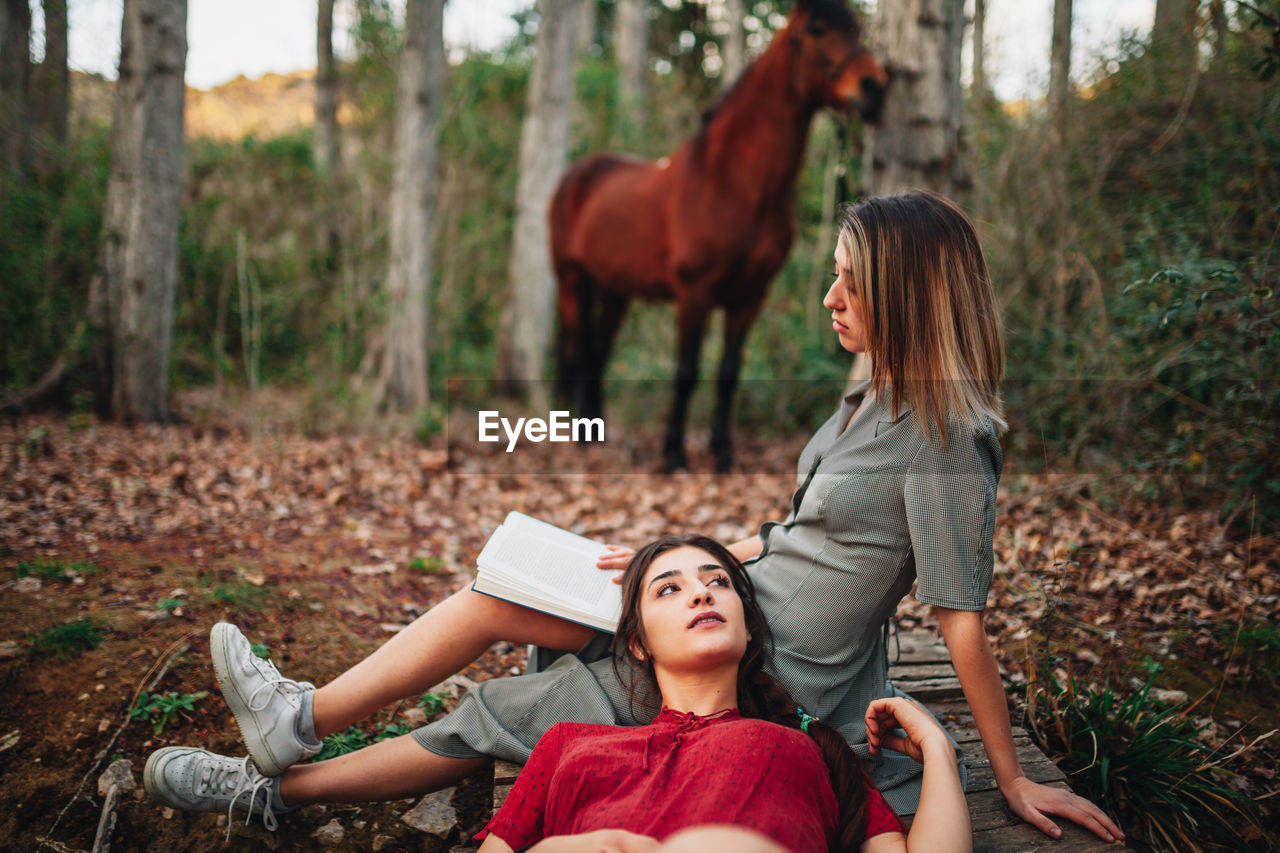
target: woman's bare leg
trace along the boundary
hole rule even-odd
[[[313,710],[316,737],[323,738],[365,718],[389,703],[419,694],[476,660],[494,643],[503,640],[517,644],[532,643],[553,649],[576,650],[590,640],[593,629],[474,591],[467,587],[429,610],[362,661],[315,692]],[[419,752],[434,755],[415,744]]]
[[[443,757],[424,748],[408,734],[400,737],[376,743],[366,748],[319,763],[293,765],[281,778],[280,794],[285,804],[292,807],[316,803],[347,803],[395,800],[440,790],[454,784],[482,767],[492,759],[455,759]]]

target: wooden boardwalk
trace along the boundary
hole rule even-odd
[[[1025,851],[1053,850],[1074,853],[1120,853],[1125,847],[1104,842],[1095,835],[1063,819],[1054,819],[1063,830],[1063,837],[1055,842],[1013,814],[1006,806],[964,699],[945,644],[934,631],[920,630],[902,633],[890,639],[891,681],[928,707],[952,734],[963,751],[968,772],[967,798],[974,835],[974,853],[1021,853]],[[1037,748],[1023,729],[1014,727],[1014,738],[1022,768],[1030,780],[1069,789],[1064,773]],[[520,768],[499,760],[494,767],[494,812],[505,802]]]

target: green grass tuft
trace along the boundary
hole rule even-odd
[[[106,636],[106,630],[90,619],[79,619],[71,622],[56,626],[38,635],[31,637],[31,646],[32,654],[37,657],[53,656],[62,659],[66,659],[77,653],[96,648]]]

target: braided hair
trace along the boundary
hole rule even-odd
[[[859,850],[867,830],[866,799],[869,780],[858,758],[838,731],[806,715],[785,687],[762,668],[774,650],[771,632],[756,598],[754,586],[742,563],[718,541],[698,533],[655,540],[638,549],[625,572],[622,583],[622,615],[612,643],[613,666],[621,682],[629,685],[633,708],[638,698],[658,694],[651,655],[639,661],[630,653],[633,641],[645,648],[646,640],[639,607],[643,579],[651,563],[665,552],[689,546],[711,555],[727,572],[742,603],[749,639],[738,668],[737,691],[738,712],[744,717],[760,719],[805,731],[816,742],[824,758],[838,806],[837,827],[832,850],[841,853]]]

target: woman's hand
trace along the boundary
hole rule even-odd
[[[1124,838],[1124,833],[1103,811],[1090,801],[1065,789],[1051,787],[1033,782],[1024,776],[1019,776],[1000,789],[1013,812],[1054,839],[1061,838],[1062,830],[1047,816],[1052,814],[1068,819],[1092,831],[1106,842]]]
[[[890,697],[873,701],[869,706],[865,716],[865,720],[870,752],[875,755],[883,748],[891,749],[905,754],[917,761],[923,762],[926,749],[945,747],[951,751],[947,735],[930,714],[914,702],[901,697]],[[906,733],[905,739],[893,731],[900,728]]]
[[[634,550],[623,546],[607,544],[608,553],[601,555],[597,560],[597,569],[621,572],[626,569],[634,555]],[[622,575],[618,573],[613,579],[614,583],[621,583]]]
[[[650,853],[659,849],[659,842],[652,838],[622,830],[608,829],[573,835],[555,836],[545,839],[530,848],[530,853]]]

